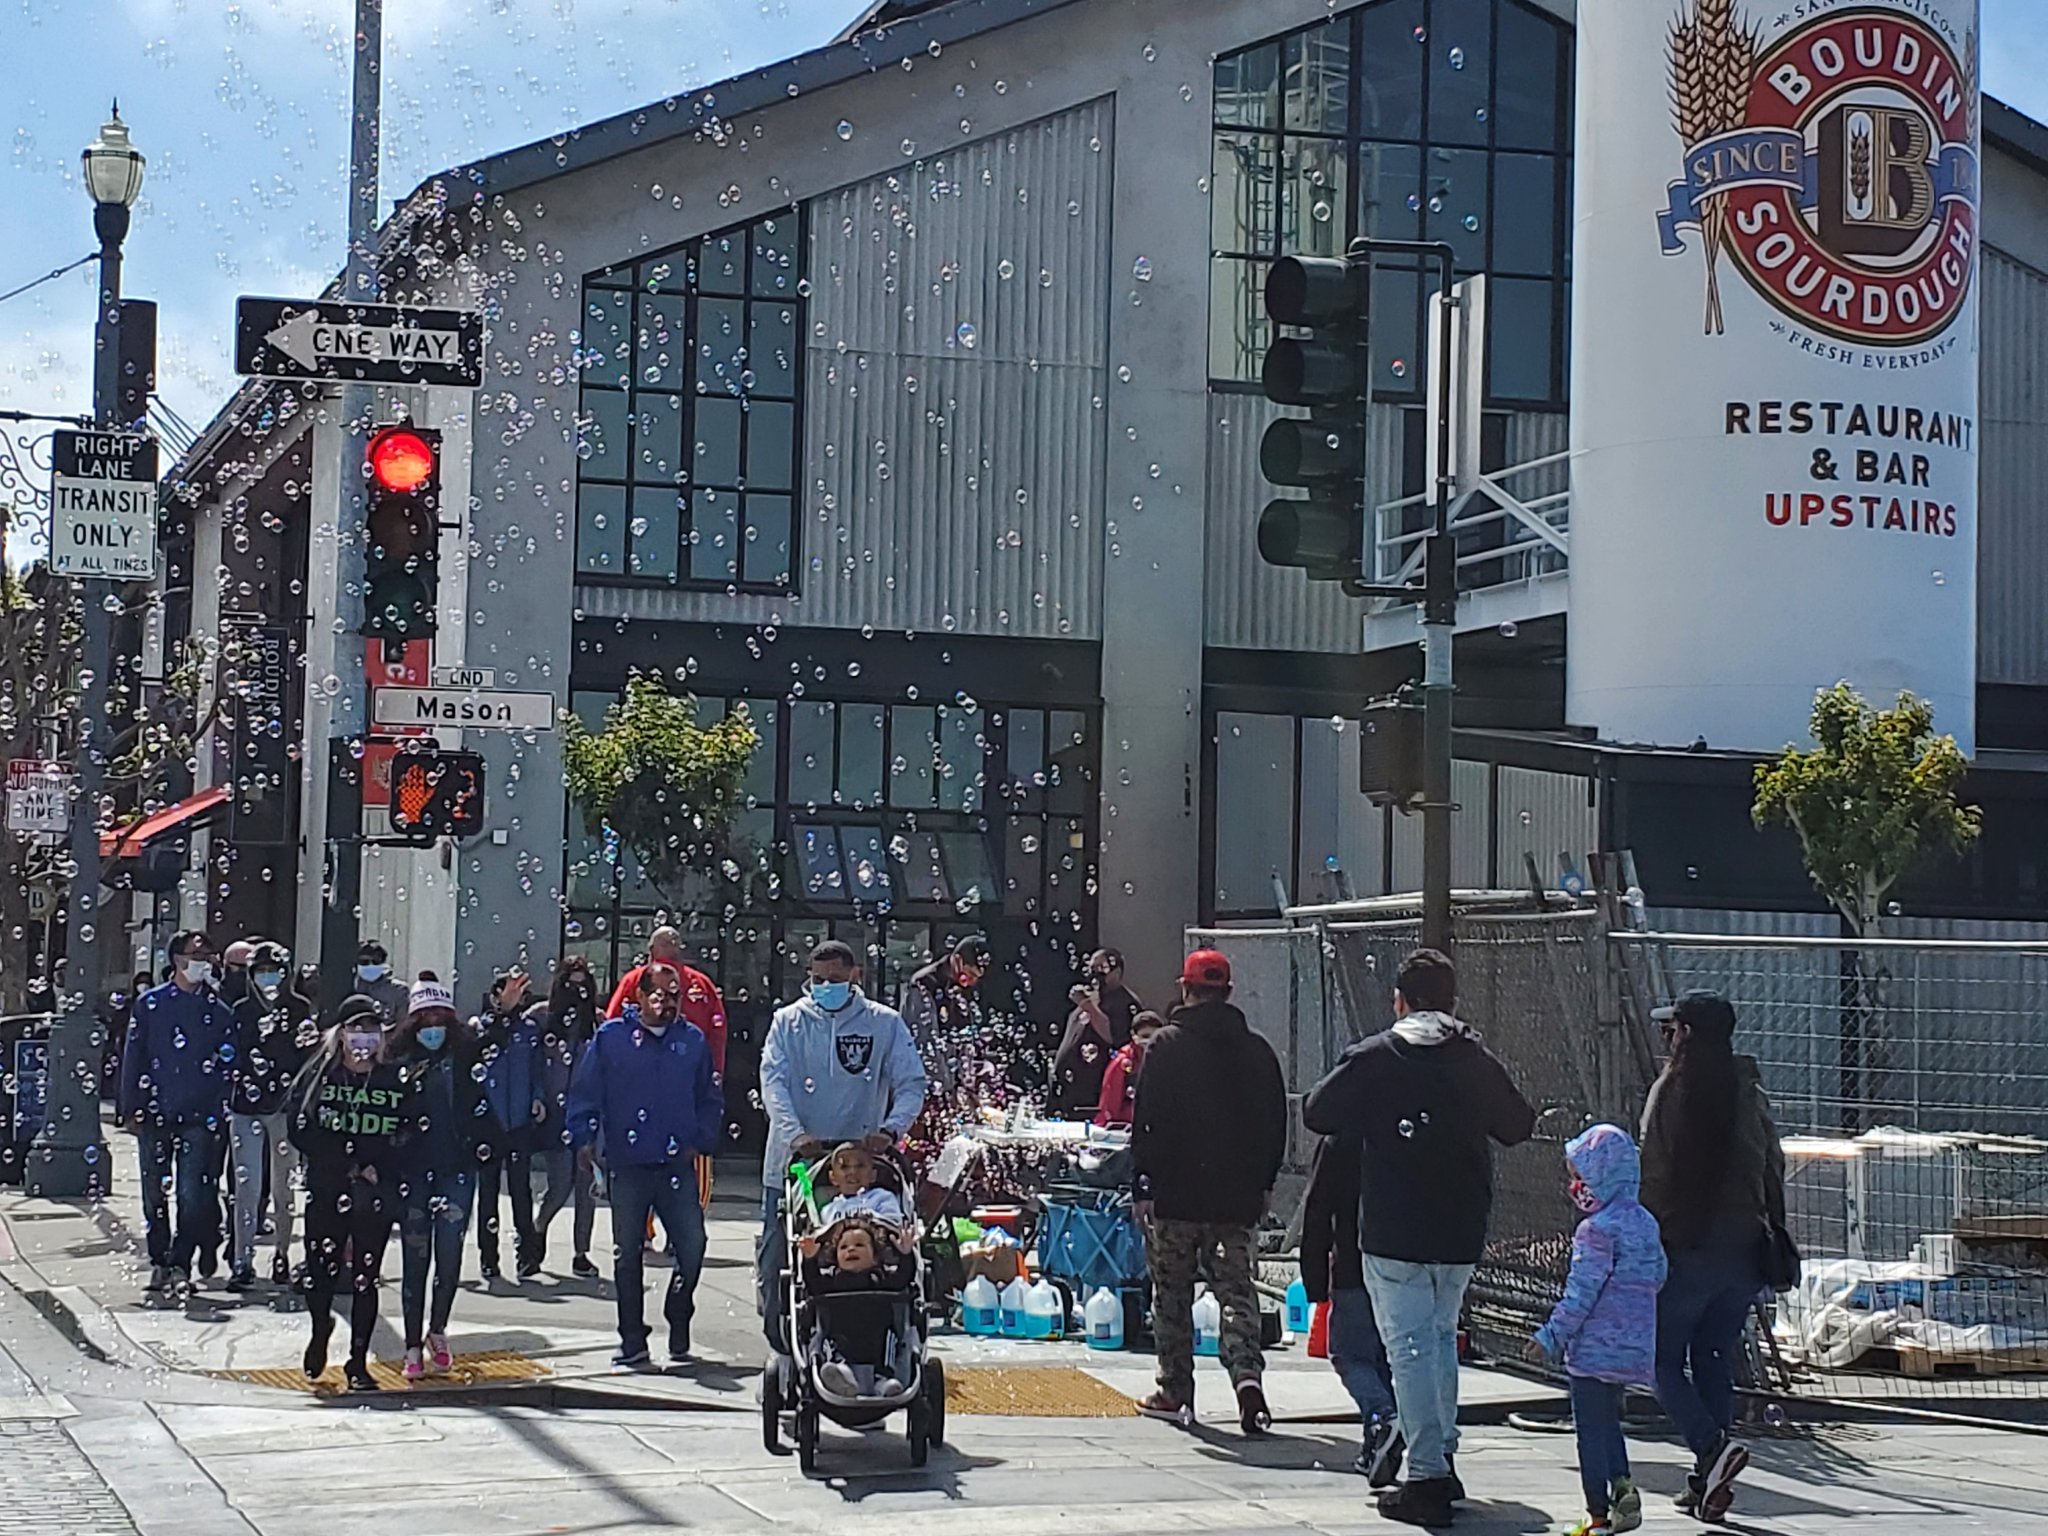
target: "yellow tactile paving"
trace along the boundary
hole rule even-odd
[[[1138,1410],[1135,1401],[1075,1367],[946,1366],[947,1404],[950,1413],[969,1415],[1078,1418],[1108,1418],[1133,1416]]]

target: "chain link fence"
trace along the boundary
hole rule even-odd
[[[1535,911],[1525,895],[1516,910],[1465,910],[1456,925],[1461,1007],[1541,1114],[1533,1141],[1497,1154],[1492,1232],[1471,1292],[1469,1320],[1481,1348],[1511,1361],[1561,1293],[1576,1214],[1566,1198],[1562,1143],[1595,1119],[1634,1127],[1661,1059],[1649,1011],[1694,986],[1728,995],[1742,1024],[1737,1048],[1757,1059],[1786,1143],[1788,1219],[1807,1262],[1801,1287],[1778,1302],[1743,1363],[1744,1380],[1792,1395],[1975,1405],[2023,1412],[2048,1395],[2048,941],[1886,940],[1611,931],[1602,912],[1578,907]],[[1418,923],[1392,902],[1297,910],[1286,923],[1188,932],[1231,957],[1240,1005],[1281,1056],[1297,1112],[1279,1210],[1294,1213],[1311,1146],[1299,1124],[1298,1103],[1353,1043],[1391,1024],[1393,975],[1418,938]]]

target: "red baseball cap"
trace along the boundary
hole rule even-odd
[[[1228,986],[1231,982],[1231,967],[1226,956],[1214,949],[1201,949],[1190,954],[1185,961],[1181,979],[1185,983],[1209,986]]]

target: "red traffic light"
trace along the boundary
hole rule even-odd
[[[419,433],[404,427],[391,427],[379,431],[370,441],[367,452],[368,468],[379,486],[394,493],[407,494],[414,492],[431,479],[435,470],[435,451]]]

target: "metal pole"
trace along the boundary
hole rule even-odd
[[[1451,885],[1453,793],[1453,652],[1457,597],[1454,535],[1450,531],[1450,499],[1455,480],[1452,398],[1456,383],[1453,344],[1455,299],[1453,258],[1448,248],[1438,248],[1442,293],[1438,355],[1442,363],[1433,384],[1438,392],[1437,476],[1432,486],[1432,533],[1425,543],[1424,645],[1423,892],[1422,943],[1447,953],[1452,949]]]
[[[350,636],[347,623],[337,649],[335,672],[342,682],[329,718],[326,850],[326,897],[321,936],[322,997],[331,1005],[353,989],[353,969],[360,940],[362,779],[364,754],[354,748],[363,740],[369,715],[363,642]],[[377,301],[377,244],[380,156],[381,34],[383,0],[356,0],[348,222],[349,247],[342,292],[344,303]],[[362,472],[375,400],[373,387],[353,383],[342,390],[341,524],[337,531],[336,612],[346,618],[365,580],[364,524],[367,492]]]
[[[101,594],[83,578],[73,583],[83,605],[75,796],[69,835],[70,872],[66,910],[66,968],[63,1013],[53,1020],[49,1042],[45,1124],[39,1152],[31,1156],[27,1182],[32,1193],[47,1197],[78,1197],[105,1192],[106,1149],[99,1136],[98,1098],[103,1027],[96,1010],[101,988],[97,929],[102,881],[99,828],[106,750],[113,733],[108,717],[112,617],[106,605],[117,589],[110,583]],[[95,329],[93,413],[98,426],[119,430],[119,358],[122,244],[130,224],[130,209],[116,202],[95,205],[95,229],[100,241],[100,284]]]

